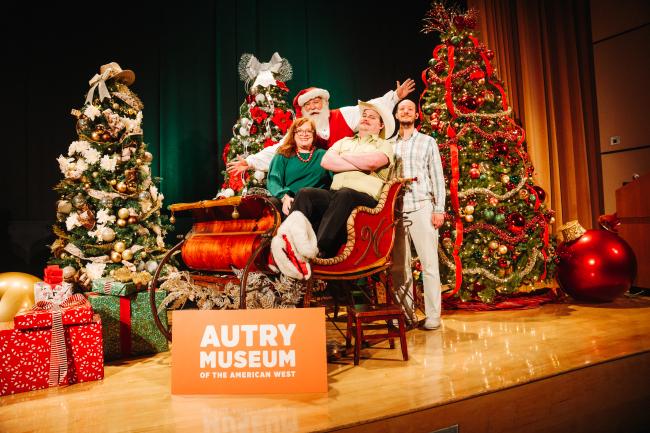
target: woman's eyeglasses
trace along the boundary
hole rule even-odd
[[[295,131],[295,135],[311,135],[313,134],[313,130],[311,129],[296,129]]]

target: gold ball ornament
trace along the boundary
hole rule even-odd
[[[118,182],[114,179],[112,179],[109,181],[110,185],[115,186],[117,183]]]
[[[231,217],[234,219],[238,219],[240,215],[238,210],[237,207],[234,207],[233,212],[232,210]]]
[[[42,281],[40,278],[29,274],[18,272],[6,272],[0,274],[0,322],[12,321],[16,314],[30,309],[34,304],[34,283]]]
[[[501,182],[504,183],[504,184],[509,182],[510,180],[510,176],[505,174],[501,176]]]
[[[130,224],[136,224],[138,222],[138,218],[135,216],[129,216],[127,221],[129,225]]]
[[[102,240],[106,242],[110,242],[114,240],[115,238],[115,233],[113,229],[109,227],[105,227],[102,231],[101,234]]]
[[[169,219],[169,220],[171,224],[175,224],[176,223],[176,219],[174,215],[172,215]]]
[[[112,107],[113,110],[118,110],[120,107],[118,103],[112,103],[111,107]]]
[[[126,226],[127,225],[127,221],[124,219],[119,218],[116,222],[118,226],[122,228]]]
[[[126,208],[120,208],[117,214],[119,218],[123,219],[127,219],[129,216],[129,210]]]
[[[59,200],[57,203],[57,212],[65,214],[69,214],[72,210],[72,204],[67,200]]]
[[[498,248],[498,250],[499,254],[504,255],[508,252],[508,250],[507,246],[503,245],[500,245]]]
[[[144,161],[148,163],[153,161],[153,157],[152,153],[151,153],[147,151],[147,152],[144,153]]]
[[[114,251],[112,251],[110,255],[111,261],[115,263],[118,263],[122,261],[122,257],[121,253]]]
[[[121,241],[117,241],[113,246],[113,250],[116,252],[121,253],[126,250],[126,246],[125,242]]]
[[[83,189],[90,189],[91,185],[90,183],[85,183],[83,187],[85,188]]]
[[[498,242],[494,241],[490,241],[488,245],[488,246],[491,250],[495,250],[500,247],[499,246]]]
[[[475,209],[474,206],[470,205],[467,205],[464,210],[464,212],[466,215],[470,215],[474,213]]]
[[[108,133],[106,132],[102,134],[102,141],[107,142],[111,140],[112,138],[112,136]]]
[[[69,265],[63,268],[63,278],[66,280],[72,279],[76,274],[77,273],[76,269],[73,266]]]
[[[130,261],[133,257],[134,254],[133,253],[130,249],[127,249],[122,252],[122,259],[125,260]]]
[[[101,137],[102,134],[97,131],[93,131],[91,134],[91,139],[94,141],[100,141]]]
[[[465,215],[464,218],[466,222],[473,222],[474,218],[473,215],[469,214],[470,215]]]
[[[97,178],[99,176],[99,172],[96,171],[92,173],[92,177],[95,178]]]
[[[142,165],[142,161],[143,163],[142,159],[138,158],[136,160],[136,164],[138,165]]]
[[[126,192],[127,188],[127,185],[123,182],[119,182],[116,187],[118,191],[118,192],[122,193]]]
[[[550,225],[551,224],[554,224],[556,220],[555,217],[551,217],[549,220]]]

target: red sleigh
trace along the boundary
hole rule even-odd
[[[191,231],[163,257],[159,265],[150,288],[152,310],[157,311],[154,294],[158,287],[162,269],[179,251],[184,265],[191,270],[194,282],[201,285],[215,283],[224,277],[209,274],[232,274],[232,266],[243,270],[239,287],[245,287],[250,272],[272,273],[267,266],[271,240],[280,224],[280,215],[266,196],[256,195],[242,197],[174,204],[169,207],[172,213],[191,211],[194,221]],[[386,182],[376,208],[356,207],[347,220],[348,240],[335,258],[312,260],[312,279],[308,281],[304,304],[309,305],[313,280],[351,280],[386,272],[391,266],[391,254],[395,237],[395,226],[400,217],[396,212],[396,200],[406,180],[396,179]],[[390,319],[401,313],[398,306],[389,306],[383,310],[375,309],[374,316],[390,315]],[[352,331],[356,334],[362,331],[363,312],[359,311],[359,323],[348,323],[348,345]],[[407,358],[403,327],[404,323],[400,320],[401,335],[396,332],[386,336],[391,337],[401,337],[404,357]],[[154,313],[157,326],[171,342],[171,333]],[[240,308],[246,308],[246,290],[240,290]],[[390,277],[385,278],[388,293],[390,289]],[[355,353],[355,363],[358,363],[358,347]],[[391,296],[387,293],[386,300],[389,304]],[[363,336],[356,335],[359,344]],[[357,316],[349,315],[350,320]]]

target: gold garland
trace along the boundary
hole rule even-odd
[[[501,278],[495,275],[486,269],[482,268],[463,268],[462,274],[473,275],[480,275],[489,279],[492,281],[503,284],[507,283],[515,277],[523,278],[523,277],[531,272],[537,261],[540,256],[543,260],[543,255],[536,248],[532,248],[532,253],[529,258],[526,267],[519,273],[514,273],[505,278]],[[441,245],[439,245],[438,248],[440,256],[444,264],[452,270],[456,269],[454,262],[447,257]]]
[[[452,104],[457,114],[457,117],[463,117],[486,118],[493,118],[504,117],[508,116],[513,112],[511,107],[504,111],[500,111],[493,113],[462,113],[455,104]],[[435,109],[446,109],[447,107],[446,103],[431,103],[427,105]]]
[[[471,188],[458,193],[458,198],[464,198],[469,195],[481,193],[494,197],[500,200],[505,200],[513,196],[519,192],[523,187],[528,179],[527,177],[522,176],[522,178],[515,188],[505,194],[501,195],[496,194],[491,190],[487,188]]]

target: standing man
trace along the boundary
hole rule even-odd
[[[339,140],[345,137],[351,137],[359,130],[360,114],[357,106],[349,106],[329,110],[329,92],[324,89],[311,87],[302,90],[297,94],[293,101],[296,118],[307,117],[314,121],[316,125],[317,141],[315,146],[327,149]],[[278,144],[266,148],[255,154],[229,162],[226,167],[229,174],[237,176],[249,169],[267,171],[277,149],[282,143],[284,139]],[[384,111],[391,113],[396,104],[414,90],[415,84],[413,80],[409,78],[402,83],[396,81],[396,89],[389,91],[384,95],[368,102],[380,107]]]
[[[411,290],[413,282],[411,267],[410,241],[412,241],[422,266],[426,320],[422,327],[427,330],[433,330],[440,327],[441,305],[441,288],[437,250],[438,246],[438,228],[444,223],[445,193],[445,185],[438,145],[432,137],[419,133],[414,126],[418,114],[415,103],[410,100],[403,100],[397,105],[396,118],[400,126],[398,135],[393,139],[396,166],[401,167],[400,177],[409,178],[417,178],[407,189],[403,198],[403,210],[405,217],[412,222],[407,231],[403,224],[398,225],[393,253],[393,278],[399,298],[405,300],[407,313],[413,311],[413,299]]]

